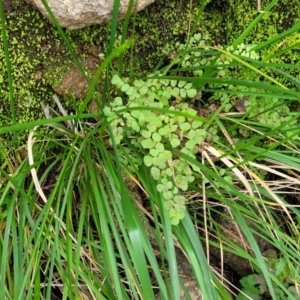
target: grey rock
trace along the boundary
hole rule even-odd
[[[71,29],[79,29],[94,24],[100,24],[108,21],[112,19],[112,13],[114,0],[47,0],[47,3],[61,26]],[[31,4],[39,10],[46,18],[51,19],[41,0],[24,0],[28,3]],[[156,0],[136,0],[132,12],[141,10]],[[120,0],[119,18],[121,19],[125,17],[130,0]]]

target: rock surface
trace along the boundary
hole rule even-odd
[[[79,68],[75,67],[67,72],[64,76],[62,81],[59,86],[52,87],[57,94],[64,96],[68,95],[72,95],[76,98],[84,98],[86,95],[89,87],[87,82],[85,78]],[[88,71],[86,72],[92,74],[97,70],[97,66],[100,62],[94,56],[89,56],[88,58],[81,62],[82,66]]]
[[[84,0],[86,1],[78,0],[46,0],[49,6],[61,26],[71,29],[76,29],[85,27],[94,24],[100,24],[111,20],[114,0]],[[37,8],[46,18],[51,19],[41,0],[24,0],[28,3],[31,4]],[[156,0],[139,0],[135,2],[135,8],[132,9],[132,12],[141,10]],[[121,19],[125,17],[130,0],[120,0],[119,18]]]

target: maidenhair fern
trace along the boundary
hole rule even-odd
[[[211,67],[216,70],[215,75],[216,78],[247,80],[255,80],[256,76],[258,81],[262,79],[254,72],[242,65],[237,63],[232,56],[233,55],[251,64],[251,61],[259,61],[260,57],[258,53],[252,50],[256,45],[246,45],[242,43],[236,47],[228,46],[224,50],[231,55],[220,54],[217,60],[215,55],[209,55],[209,52],[203,50],[207,48],[208,37],[200,34],[195,34],[190,40],[189,45],[176,43],[174,47],[166,46],[166,52],[172,54],[172,57],[178,57],[177,60],[179,67],[186,68],[191,68],[195,77],[202,77],[204,68]],[[296,120],[291,123],[292,117],[289,113],[289,103],[278,95],[278,97],[272,97],[265,95],[267,91],[260,89],[251,87],[239,86],[231,84],[221,84],[211,83],[206,88],[215,91],[208,100],[210,102],[220,102],[226,113],[236,109],[237,106],[243,109],[239,112],[246,113],[248,118],[266,124],[277,126],[288,122],[287,127],[295,125]],[[249,95],[245,96],[248,91]]]
[[[162,193],[172,224],[177,224],[184,217],[186,201],[184,192],[188,190],[189,184],[194,181],[194,171],[199,171],[195,165],[182,158],[183,153],[189,157],[195,159],[199,143],[206,142],[215,142],[218,138],[216,128],[197,115],[197,111],[189,106],[184,100],[194,99],[198,96],[198,92],[190,82],[164,79],[155,79],[150,77],[145,80],[135,80],[132,85],[128,80],[115,75],[112,79],[112,84],[123,93],[122,97],[117,97],[104,109],[104,113],[111,125],[115,141],[118,145],[129,140],[134,147],[142,152],[143,160],[131,155],[131,159],[138,165],[142,163],[149,168],[151,174],[157,182],[157,190]],[[187,45],[176,44],[174,49],[167,46],[165,50],[170,56],[174,56],[179,67],[186,68],[194,73],[194,77],[201,77],[203,73],[202,69],[210,65],[215,69],[215,76],[219,78],[233,78],[237,75],[239,79],[244,79],[245,73],[240,72],[242,66],[233,64],[233,57],[222,54],[216,59],[212,52],[203,54],[203,50],[208,38],[197,33],[190,40],[187,51]],[[227,111],[231,111],[238,101],[242,101],[244,112],[258,121],[277,125],[287,120],[285,116],[288,112],[288,107],[280,104],[280,110],[275,111],[271,109],[279,99],[257,96],[261,91],[253,89],[253,96],[244,97],[245,87],[233,86],[226,84],[210,84],[209,88],[213,90],[219,89],[207,101],[220,101],[223,108]],[[243,44],[235,48],[230,47],[226,50],[235,55],[249,59],[259,59],[259,55],[251,50],[251,46]],[[241,95],[228,93],[227,90],[242,90]]]
[[[192,108],[186,103],[182,103],[181,100],[192,98],[197,94],[191,83],[181,81],[158,79],[137,80],[131,85],[116,74],[112,80],[113,84],[125,93],[124,98],[117,97],[103,110],[110,122],[116,143],[121,144],[124,138],[129,139],[134,146],[142,147],[144,154],[143,163],[149,168],[152,176],[157,182],[157,190],[162,193],[165,206],[169,212],[171,223],[176,224],[184,217],[186,200],[182,192],[187,191],[189,184],[194,181],[193,171],[200,171],[197,167],[181,157],[181,152],[194,159],[197,152],[197,146],[200,142],[217,140],[216,129],[207,125],[197,114],[196,110]],[[147,109],[130,110],[136,107],[143,107]],[[169,102],[179,97],[180,101]],[[158,109],[165,109],[164,114]]]

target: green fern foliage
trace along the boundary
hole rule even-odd
[[[124,97],[116,97],[103,111],[110,122],[116,143],[121,144],[125,138],[130,141],[133,146],[142,148],[143,156],[143,162],[150,170],[151,175],[157,182],[157,190],[162,193],[165,206],[169,212],[171,223],[175,226],[184,216],[186,199],[183,192],[187,191],[190,183],[194,181],[193,171],[199,171],[196,166],[181,158],[180,154],[183,153],[195,160],[199,143],[217,140],[217,130],[213,128],[208,128],[207,124],[197,115],[197,111],[189,106],[184,100],[193,98],[198,93],[189,82],[161,79],[134,80],[133,86],[116,74],[112,79],[113,84],[124,93]]]

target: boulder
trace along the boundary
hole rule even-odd
[[[112,13],[114,0],[84,0],[86,1],[78,0],[47,0],[47,3],[61,26],[71,29],[79,29],[94,24],[100,24],[108,21],[112,19]],[[44,5],[41,0],[24,0],[38,9],[46,18],[51,19]],[[133,7],[132,12],[141,10],[156,0],[135,0],[134,9]],[[120,0],[119,18],[121,19],[125,17],[130,0]]]

